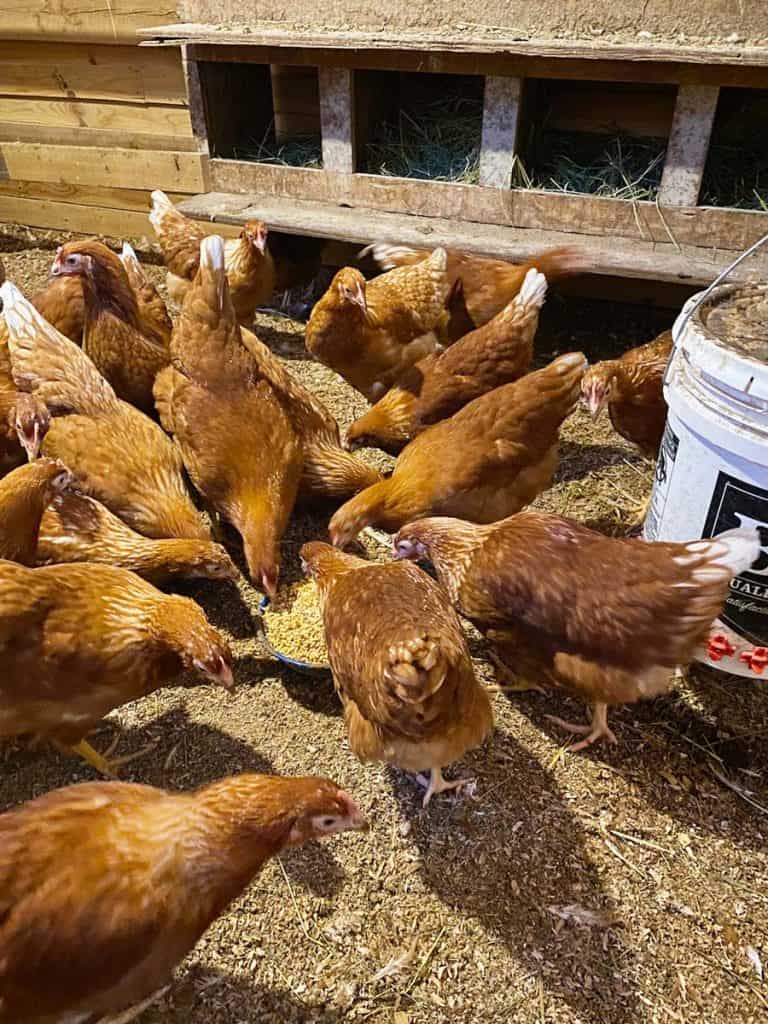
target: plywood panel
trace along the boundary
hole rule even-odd
[[[11,41],[0,41],[0,94],[10,95],[91,100],[186,104],[181,62],[177,51],[159,48],[140,48],[134,45],[99,46],[94,44]]]
[[[111,130],[130,133],[139,132],[143,134],[171,136],[175,135],[192,137],[189,114],[186,108],[180,106],[127,103],[110,103],[64,99],[40,99],[28,97],[12,97],[0,95],[0,123],[11,124],[32,124],[62,128],[77,128]]]
[[[14,181],[0,181],[0,196],[15,196],[19,198],[35,199],[80,205],[106,207],[142,213],[146,215],[150,208],[150,189],[125,189],[91,186],[80,186],[66,183]],[[175,202],[185,197],[184,193],[166,191],[169,197]]]
[[[199,149],[196,140],[190,136],[175,135],[171,136],[147,134],[122,130],[104,130],[88,128],[77,128],[43,125],[5,123],[0,121],[0,142],[20,142],[43,143],[62,146],[76,146],[81,147],[139,149],[156,151],[187,152],[195,152]]]
[[[171,0],[6,0],[0,20],[0,37],[13,39],[62,38],[76,38],[80,41],[115,42],[135,42],[136,29],[170,21],[176,18],[176,6]]]
[[[164,152],[108,148],[44,145],[32,143],[0,143],[0,177],[30,181],[69,182],[79,185],[113,186],[123,188],[167,188],[182,192],[200,192],[203,186],[202,159],[198,153]]]

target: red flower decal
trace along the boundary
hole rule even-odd
[[[725,656],[730,656],[734,654],[736,649],[725,634],[719,633],[710,636],[707,646],[707,651],[709,658],[713,661],[718,661]]]
[[[762,646],[753,649],[741,652],[739,659],[747,665],[752,672],[761,675],[768,664],[768,647]]]

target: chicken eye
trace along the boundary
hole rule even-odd
[[[321,819],[320,823],[322,827],[327,828],[332,827],[335,823],[336,819],[332,817],[328,817]]]
[[[67,257],[66,262],[69,265],[76,265],[77,261],[75,256],[71,255]]]

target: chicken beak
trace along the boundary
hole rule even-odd
[[[33,426],[32,436],[31,438],[23,431],[18,431],[19,440],[27,456],[29,462],[35,462],[39,456],[42,440],[40,426],[36,421]]]
[[[346,805],[348,810],[347,820],[349,830],[366,832],[370,830],[370,824],[367,818],[359,808],[355,802],[345,791],[340,794]]]
[[[260,231],[251,237],[252,242],[255,247],[260,253],[264,254],[266,247],[267,237],[266,232]]]
[[[223,658],[219,656],[214,667],[199,660],[195,659],[193,663],[195,668],[199,671],[212,683],[221,687],[231,693],[234,689],[234,676],[231,668]]]
[[[589,413],[593,420],[598,416],[603,406],[604,394],[602,390],[599,386],[593,384],[587,390],[584,396],[586,405]]]
[[[356,294],[353,300],[364,312],[367,312],[367,303],[365,293],[362,286],[358,284]]]

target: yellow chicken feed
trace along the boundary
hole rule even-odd
[[[281,591],[275,601],[268,606],[264,614],[264,622],[267,639],[274,650],[290,658],[317,665],[327,665],[329,661],[318,590],[314,580],[295,583]]]

